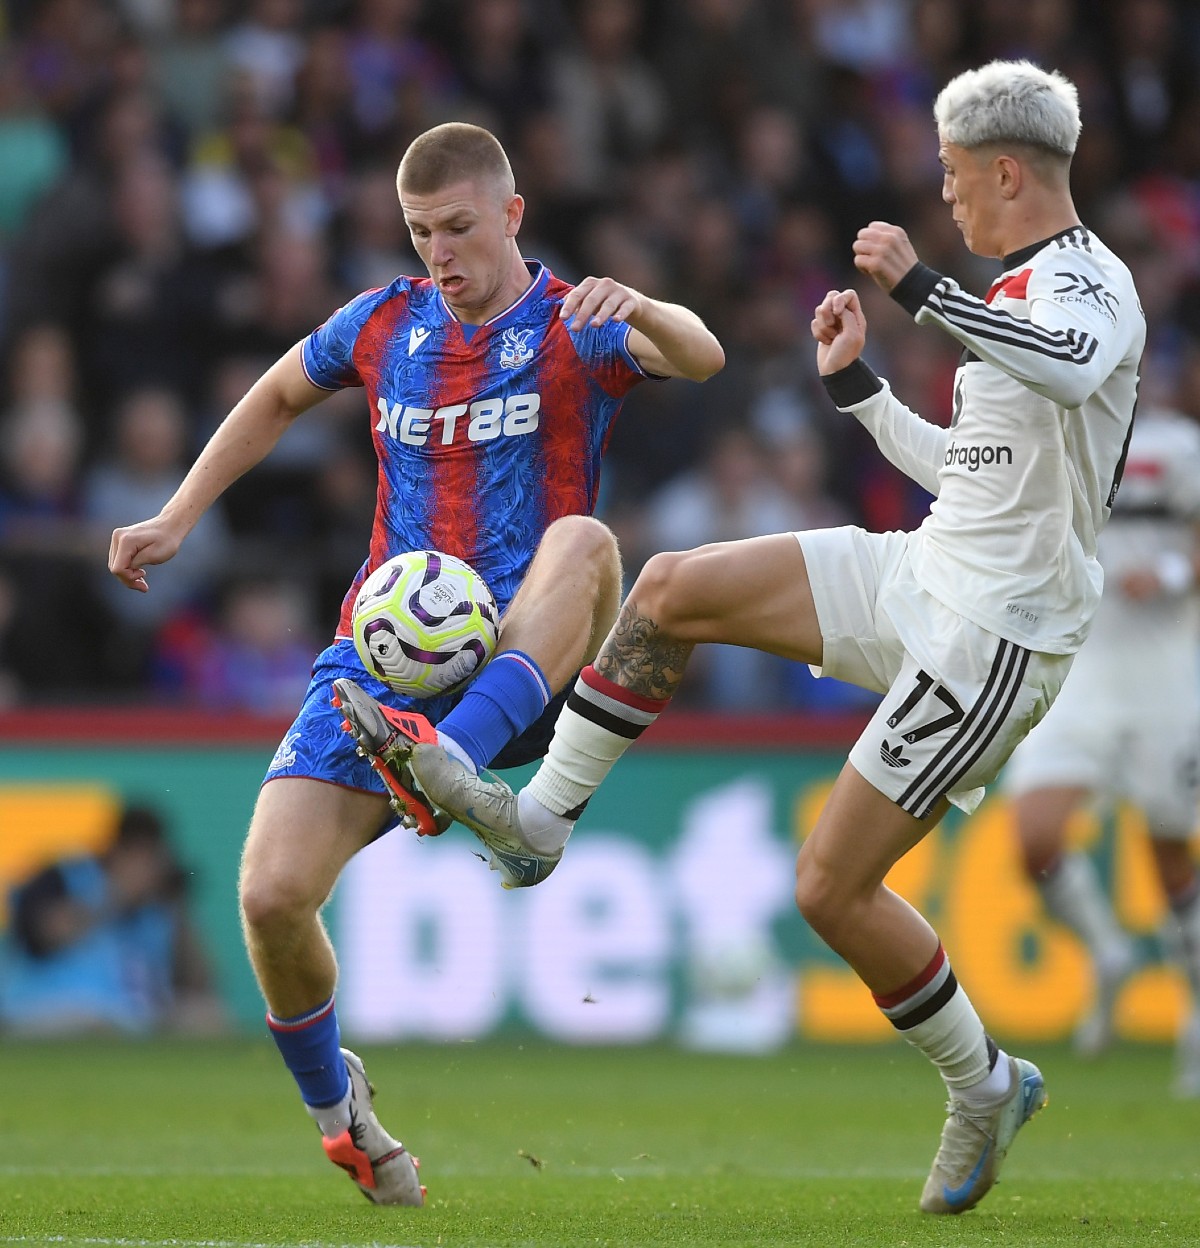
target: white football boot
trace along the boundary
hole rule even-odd
[[[939,1148],[920,1200],[920,1209],[926,1213],[957,1214],[973,1208],[996,1182],[999,1169],[1017,1132],[1047,1101],[1043,1078],[1038,1068],[1027,1060],[1009,1057],[1011,1086],[1004,1097],[991,1106],[973,1106],[952,1096],[947,1106],[948,1113]]]
[[[509,889],[534,886],[547,878],[562,859],[562,847],[552,854],[538,853],[527,844],[521,829],[516,794],[504,780],[490,772],[475,773],[437,744],[419,743],[414,745],[408,761],[412,774],[429,800],[440,809],[472,830],[489,853],[489,867],[500,874],[502,887]]]

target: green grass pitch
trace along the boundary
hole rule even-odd
[[[1151,1245],[1200,1243],[1200,1105],[1169,1100],[1170,1054],[1160,1049],[1127,1048],[1086,1066],[1061,1048],[1030,1051],[1046,1073],[1051,1105],[1019,1134],[999,1185],[975,1212],[949,1219],[920,1216],[915,1206],[943,1119],[940,1081],[902,1044],[856,1049],[795,1047],[765,1059],[694,1055],[671,1049],[573,1049],[514,1039],[440,1046],[362,1046],[382,1120],[421,1157],[430,1198],[423,1211],[371,1207],[328,1163],[268,1038],[257,1039],[142,1043],[0,1041],[0,1244],[199,1248],[408,1246],[781,1245]]]

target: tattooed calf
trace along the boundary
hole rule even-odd
[[[594,662],[595,670],[604,677],[640,695],[655,699],[666,699],[674,694],[681,680],[693,645],[660,634],[659,627],[653,620],[639,613],[636,603],[630,598],[623,606],[615,626]]]

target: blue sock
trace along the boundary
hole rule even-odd
[[[288,1068],[297,1082],[305,1103],[317,1107],[337,1104],[348,1093],[349,1077],[345,1061],[340,1052],[340,1032],[332,996],[327,1001],[302,1015],[280,1020],[268,1012],[267,1021],[271,1034]]]
[[[518,736],[541,716],[551,697],[549,685],[535,661],[523,652],[508,649],[496,655],[471,684],[460,702],[438,725],[438,730],[446,734],[467,753],[478,769],[486,766],[510,740]]]

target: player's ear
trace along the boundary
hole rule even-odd
[[[508,202],[505,210],[506,218],[506,236],[511,238],[516,236],[521,226],[525,204],[523,197],[515,193]]]
[[[1001,155],[995,158],[995,171],[997,182],[997,188],[1002,198],[1009,200],[1013,199],[1020,189],[1022,178],[1022,169],[1020,164],[1015,158],[1005,155]]]

